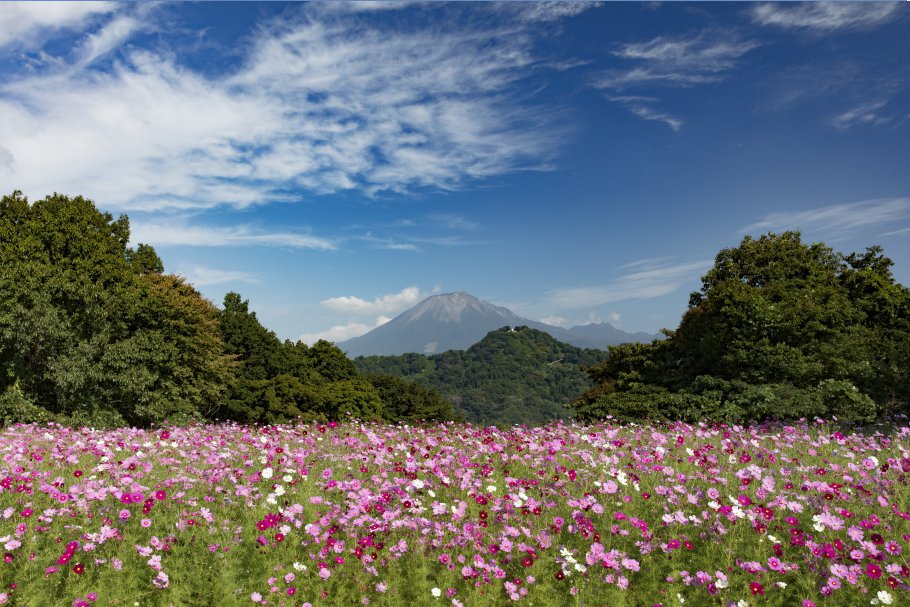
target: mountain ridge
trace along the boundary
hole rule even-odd
[[[592,323],[565,328],[551,325],[519,316],[507,308],[489,303],[463,291],[431,295],[388,322],[362,335],[336,344],[352,358],[374,355],[398,355],[408,353],[434,354],[450,350],[465,350],[482,339],[491,331],[506,326],[525,326],[543,331],[558,340],[580,348],[604,349],[608,346],[633,341],[652,341],[656,336],[645,333],[628,333],[607,323]]]

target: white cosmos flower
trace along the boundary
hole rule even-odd
[[[262,478],[267,479],[271,479],[273,476],[273,470],[269,467],[264,468],[261,473]]]
[[[434,587],[431,591],[431,593],[434,598],[438,598],[440,597],[442,593],[441,591],[438,587]]]

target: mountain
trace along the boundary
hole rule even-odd
[[[559,340],[577,347],[605,349],[607,345],[629,342],[650,342],[655,336],[643,333],[629,334],[606,323],[583,325],[565,329],[521,317],[506,308],[483,301],[466,292],[458,292],[430,296],[385,324],[363,335],[338,343],[338,347],[352,357],[376,355],[394,355],[414,352],[432,354],[449,350],[464,350],[481,340],[490,331],[506,326],[525,326],[540,330]]]
[[[451,350],[430,356],[414,353],[395,356],[373,356],[356,358],[354,362],[359,371],[374,375],[402,377],[423,386],[440,392],[473,422],[510,424],[517,423],[537,424],[573,415],[566,405],[592,386],[583,368],[601,363],[608,355],[602,350],[578,348],[557,340],[545,332],[523,326],[516,329],[502,328],[490,332],[482,339],[465,350]]]

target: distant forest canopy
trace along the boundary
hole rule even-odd
[[[261,324],[239,293],[228,293],[220,310],[180,277],[166,273],[157,252],[146,243],[129,248],[129,218],[100,212],[89,199],[55,194],[30,204],[19,191],[0,199],[0,423],[54,421],[71,425],[116,426],[217,419],[262,423],[354,417],[382,420],[460,420],[541,422],[573,412],[580,419],[732,420],[821,416],[862,423],[910,409],[910,291],[894,281],[891,262],[879,246],[845,256],[820,243],[804,244],[798,231],[745,238],[738,247],[722,250],[691,300],[678,328],[654,343],[611,346],[607,352],[577,349],[531,329],[495,331],[467,351],[452,351],[433,356],[371,357],[353,362],[331,343],[283,342]],[[457,409],[440,392],[459,402]]]
[[[504,327],[491,333],[465,351],[453,350],[429,356],[417,354],[359,357],[353,361],[360,371],[399,376],[440,392],[463,412],[469,421],[506,424],[539,424],[555,419],[567,419],[573,417],[573,411],[565,406],[593,385],[583,369],[604,362],[607,353],[603,350],[583,349],[558,341],[546,333],[526,327]]]
[[[129,246],[129,218],[102,213],[87,199],[56,194],[30,204],[19,191],[0,199],[0,422],[55,421],[72,425],[116,426],[217,419],[272,423],[297,419],[329,421],[351,415],[362,419],[403,420],[460,418],[454,408],[440,394],[394,377],[367,377],[337,348],[324,340],[311,345],[279,340],[274,333],[264,328],[239,294],[229,292],[220,311],[181,277],[164,273],[163,263],[150,245]]]

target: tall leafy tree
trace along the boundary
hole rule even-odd
[[[0,390],[16,386],[27,402],[60,419],[101,424],[145,424],[171,417],[197,417],[202,409],[218,399],[229,373],[217,329],[217,311],[181,279],[162,275],[160,260],[152,247],[141,244],[136,251],[129,248],[129,220],[124,214],[117,218],[99,211],[89,199],[54,194],[31,204],[18,191],[0,201]]]
[[[904,408],[908,400],[907,338],[910,333],[910,291],[895,282],[890,270],[892,263],[877,246],[861,254],[840,255],[822,243],[804,244],[798,231],[745,238],[738,247],[722,250],[702,280],[702,289],[690,296],[690,305],[677,330],[667,333],[668,339],[646,345],[610,347],[608,360],[588,372],[597,385],[574,403],[580,417],[592,418],[612,414],[630,418],[642,417],[783,417],[819,415],[870,421],[886,411]]]

